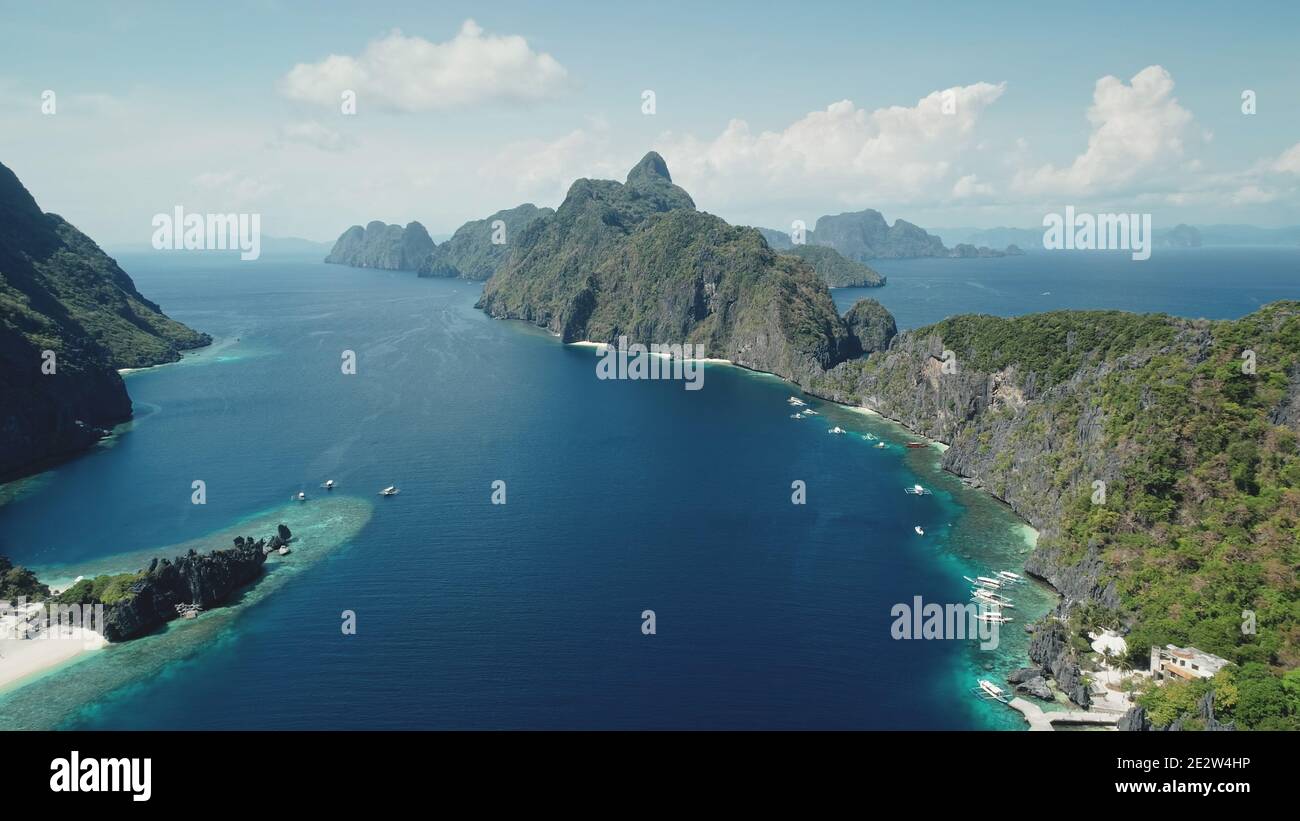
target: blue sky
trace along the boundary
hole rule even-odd
[[[265,233],[330,239],[355,222],[421,220],[434,234],[525,200],[553,206],[578,176],[619,176],[647,150],[658,149],[700,206],[737,223],[787,227],[792,220],[869,207],[928,226],[1037,226],[1046,212],[1064,208],[1155,213],[1156,226],[1178,222],[1300,223],[1300,11],[1292,4],[814,3],[793,5],[721,3],[327,3],[225,2],[203,10],[191,3],[38,4],[0,2],[0,161],[14,169],[42,203],[107,244],[147,243],[152,215],[181,205],[192,211],[261,212]],[[357,114],[345,115],[336,101],[343,86],[357,86]],[[1242,114],[1241,94],[1256,92],[1257,113]],[[41,113],[44,90],[56,92],[56,114]],[[641,112],[644,90],[655,91],[655,114]]]

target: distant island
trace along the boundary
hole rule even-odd
[[[0,318],[0,425],[6,433],[0,440],[0,481],[35,472],[50,460],[83,450],[107,434],[109,428],[130,418],[133,410],[118,369],[147,367],[178,360],[183,352],[211,344],[211,338],[165,316],[157,305],[141,295],[128,275],[89,238],[56,214],[45,214],[9,167],[0,164]]]
[[[940,238],[909,222],[898,218],[891,227],[879,211],[867,209],[862,211],[820,217],[812,229],[806,231],[801,244],[795,244],[791,235],[774,229],[759,229],[771,245],[780,250],[790,250],[808,246],[830,247],[847,259],[860,262],[876,259],[901,259],[939,257],[951,258],[996,257],[1022,254],[1023,250],[1011,243],[1003,250],[969,244],[960,244],[949,250]]]
[[[556,214],[555,210],[526,203],[464,224],[445,242],[435,245],[420,222],[412,222],[405,227],[376,222],[363,226],[352,226],[340,236],[325,262],[355,267],[415,271],[422,277],[443,277],[479,281],[486,280],[505,266],[516,249],[529,245],[529,229]],[[865,264],[846,258],[828,246],[794,246],[777,242],[773,247],[807,262],[815,274],[832,287],[877,287],[885,284],[886,278]],[[761,236],[770,233],[758,228]]]

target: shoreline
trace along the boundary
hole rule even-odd
[[[595,349],[599,352],[603,353],[605,349],[614,347],[608,343],[585,340],[561,344],[570,346]],[[684,358],[682,361],[709,364],[728,365],[737,367],[733,361],[727,359],[713,358]],[[647,355],[668,359],[673,358],[667,354],[647,350]]]
[[[25,686],[44,676],[84,660],[89,655],[101,650],[109,644],[102,636],[87,628],[73,627],[69,636],[46,637],[23,639],[7,637],[0,639],[0,694]]]
[[[199,356],[205,352],[215,352],[234,345],[237,340],[229,338],[214,339],[205,345],[180,351],[180,357],[176,360],[138,367],[126,368],[120,368],[116,370],[120,376],[125,377],[134,374],[157,370],[168,366],[182,364]]]

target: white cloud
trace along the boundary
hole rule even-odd
[[[1272,163],[1272,169],[1278,172],[1296,174],[1300,174],[1300,143],[1297,143],[1282,153],[1280,157]]]
[[[1092,104],[1087,116],[1092,128],[1086,150],[1064,168],[1049,164],[1017,174],[1015,186],[1024,192],[1052,195],[1083,195],[1115,190],[1141,177],[1172,168],[1184,154],[1184,137],[1192,122],[1192,115],[1173,98],[1174,80],[1162,66],[1154,65],[1142,70],[1127,84],[1112,75],[1097,80]]]
[[[273,142],[274,146],[280,148],[292,148],[300,146],[312,147],[324,151],[340,151],[351,145],[351,140],[342,134],[316,121],[305,121],[282,126]]]
[[[260,199],[278,190],[278,185],[247,176],[241,176],[230,170],[220,172],[203,172],[192,179],[193,184],[204,193],[223,198],[233,206],[243,205]]]
[[[1268,203],[1277,200],[1279,195],[1275,192],[1266,190],[1256,185],[1245,185],[1231,195],[1231,202],[1235,205],[1252,205]]]
[[[281,90],[289,98],[338,107],[344,90],[356,91],[358,110],[368,105],[409,112],[445,109],[493,100],[536,100],[552,94],[564,81],[568,72],[551,55],[535,51],[521,35],[488,35],[472,20],[466,20],[454,39],[436,44],[417,36],[407,36],[397,29],[368,44],[360,56],[332,55],[316,63],[297,63],[281,81]]]
[[[496,154],[481,170],[484,175],[513,187],[518,196],[536,199],[541,203],[558,204],[574,180],[582,177],[621,180],[639,157],[623,156],[613,150],[607,134],[597,119],[594,130],[576,129],[552,141],[532,140],[515,142]]]
[[[952,198],[957,199],[966,199],[978,196],[987,196],[993,193],[993,186],[980,182],[977,176],[973,174],[968,174],[957,180],[952,189]]]
[[[824,110],[811,112],[782,130],[753,133],[745,120],[733,119],[715,139],[666,136],[660,149],[676,179],[702,201],[728,203],[794,191],[842,202],[933,199],[937,188],[949,189],[948,180],[958,177],[957,159],[968,147],[981,113],[1004,93],[1006,84],[981,83],[932,92],[912,106],[893,106],[868,112],[847,99],[831,104]]]

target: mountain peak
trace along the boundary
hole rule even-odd
[[[662,157],[656,152],[650,151],[631,169],[627,177],[627,183],[631,184],[635,181],[650,181],[660,179],[671,184],[671,177],[666,164]]]

